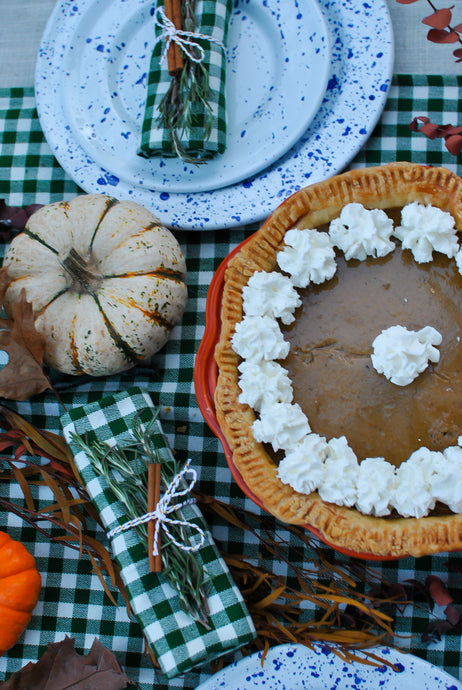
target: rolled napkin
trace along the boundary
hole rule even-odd
[[[210,579],[207,592],[209,611],[208,630],[181,609],[177,592],[168,584],[161,574],[150,572],[148,552],[134,528],[118,532],[117,528],[129,522],[123,504],[116,499],[105,479],[96,472],[90,458],[73,439],[73,434],[78,434],[89,442],[97,441],[120,446],[133,439],[131,432],[135,418],[145,425],[153,424],[155,445],[163,459],[172,460],[172,454],[164,436],[150,396],[140,388],[135,387],[68,411],[60,420],[66,440],[72,452],[82,481],[99,513],[107,532],[117,531],[111,540],[113,556],[121,569],[121,576],[127,590],[132,609],[166,678],[172,678],[238,648],[255,637],[255,629],[240,592],[234,582],[224,561],[220,555],[200,510],[194,503],[181,508],[182,518],[198,528],[193,530],[191,541],[201,532],[204,536],[202,545],[196,552],[197,561],[205,570]]]
[[[140,145],[137,153],[145,158],[158,155],[179,156],[188,162],[203,162],[219,153],[223,153],[226,147],[226,110],[225,95],[226,61],[225,49],[233,0],[186,0],[195,9],[196,27],[189,36],[188,21],[184,23],[182,33],[175,32],[165,15],[164,0],[159,0],[154,15],[156,42],[152,54],[147,82],[147,93]],[[176,82],[173,88],[178,90],[178,95],[172,106],[174,112],[178,112],[175,103],[180,99],[188,110],[188,117],[180,117],[178,125],[175,129],[176,143],[169,128],[162,123],[161,104],[172,84],[172,79]],[[167,48],[176,40],[182,54],[184,66],[181,75],[170,77],[168,69]],[[205,104],[194,95],[193,78],[205,85]]]

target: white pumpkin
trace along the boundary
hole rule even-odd
[[[3,264],[12,280],[5,297],[5,307],[8,312],[12,303],[18,300],[23,288],[33,306],[36,329],[46,337],[45,364],[69,374],[109,375],[129,369],[141,360],[151,357],[167,342],[171,330],[181,319],[187,301],[187,289],[184,281],[186,269],[183,253],[173,234],[150,212],[136,203],[96,194],[78,196],[68,202],[53,203],[43,207],[31,216],[24,231],[13,240],[7,250]]]

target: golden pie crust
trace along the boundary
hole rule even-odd
[[[378,518],[361,514],[354,508],[341,507],[322,501],[317,492],[308,495],[300,494],[277,478],[277,466],[262,444],[254,440],[251,427],[256,417],[252,408],[239,402],[238,365],[241,361],[230,345],[236,323],[242,320],[242,289],[254,271],[272,271],[277,269],[276,254],[283,247],[285,232],[293,227],[318,228],[338,216],[347,203],[358,202],[369,208],[394,209],[415,201],[436,206],[452,215],[458,230],[462,230],[462,179],[444,168],[434,168],[403,162],[375,167],[353,170],[300,190],[280,205],[264,224],[229,262],[225,273],[221,315],[222,323],[220,338],[215,351],[218,373],[215,400],[217,419],[232,453],[232,460],[247,486],[268,511],[283,522],[309,526],[317,530],[325,541],[342,550],[375,557],[419,556],[444,551],[462,549],[462,514],[430,515],[424,518]]]

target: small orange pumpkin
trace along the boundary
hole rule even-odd
[[[37,602],[41,586],[41,578],[36,566],[35,560],[22,543],[14,540],[4,532],[0,531],[0,656],[14,645],[31,620],[32,612]]]

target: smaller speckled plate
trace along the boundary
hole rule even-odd
[[[378,688],[385,690],[460,690],[462,685],[458,680],[444,671],[417,657],[386,647],[377,648],[370,650],[387,662],[382,665],[372,666],[358,662],[346,663],[330,650],[319,644],[312,650],[300,644],[291,645],[287,644],[274,647],[269,650],[262,665],[262,653],[258,652],[226,667],[199,686],[196,690],[255,690],[259,689],[300,690],[307,688],[314,690],[351,690],[361,688]]]
[[[227,49],[226,103],[227,107],[227,146],[225,152],[202,166],[188,165],[178,158],[154,157],[148,160],[136,155],[140,140],[150,56],[154,45],[155,3],[143,0],[83,0],[71,4],[66,0],[58,4],[51,17],[42,40],[38,63],[37,95],[42,123],[49,142],[55,146],[57,155],[72,172],[71,155],[80,147],[96,166],[112,172],[132,189],[140,186],[159,191],[165,189],[172,193],[204,192],[230,185],[245,179],[267,167],[289,150],[306,130],[322,102],[330,70],[330,53],[327,26],[316,0],[300,0],[296,2],[284,0],[237,0],[231,16]]]

